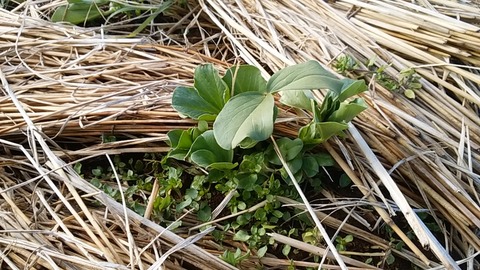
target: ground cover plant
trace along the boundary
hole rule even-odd
[[[173,1],[165,1],[158,5],[146,3],[129,1],[92,0],[69,0],[66,5],[62,5],[57,7],[51,16],[51,20],[55,22],[67,22],[78,25],[84,25],[101,24],[98,22],[107,23],[113,18],[123,16],[130,18],[140,17],[144,13],[148,14],[146,18],[138,28],[131,33],[131,36],[134,36],[140,32],[155,18],[174,4]]]
[[[284,68],[266,81],[256,67],[248,65],[233,66],[222,77],[211,63],[196,67],[193,87],[178,86],[173,93],[172,105],[180,114],[198,121],[198,126],[186,130],[180,129],[172,130],[167,133],[171,149],[161,161],[155,155],[122,163],[118,155],[114,160],[115,166],[105,169],[99,166],[91,171],[92,183],[119,201],[120,192],[108,184],[115,168],[129,187],[123,193],[128,200],[128,205],[142,216],[145,212],[147,198],[141,197],[140,192],[152,192],[153,178],[158,179],[160,188],[153,193],[153,219],[163,223],[173,229],[181,225],[181,217],[185,211],[193,211],[202,224],[194,227],[202,229],[219,226],[212,234],[219,241],[229,239],[245,243],[248,247],[248,253],[225,251],[221,258],[236,266],[252,252],[260,259],[268,252],[275,252],[288,258],[293,251],[290,245],[280,245],[268,234],[276,233],[311,242],[322,238],[315,224],[307,214],[281,207],[278,197],[299,200],[305,189],[310,197],[321,191],[323,181],[343,181],[341,185],[345,187],[349,185],[345,178],[331,179],[331,175],[337,175],[339,170],[334,168],[335,162],[329,154],[318,150],[317,146],[333,136],[341,135],[353,118],[367,108],[362,98],[351,98],[367,90],[364,81],[337,78],[315,61],[308,62]],[[280,103],[307,111],[312,117],[298,132],[298,138],[278,137],[273,134],[275,123],[279,116],[274,94],[281,91]],[[340,251],[344,251],[348,242],[339,237],[336,241]],[[313,91],[325,91],[326,96],[323,102],[319,102]]]

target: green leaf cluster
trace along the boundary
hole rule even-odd
[[[277,228],[279,222],[286,222],[292,219],[292,213],[286,210],[280,211],[280,203],[276,200],[276,196],[284,196],[296,199],[298,195],[294,189],[281,182],[292,183],[279,157],[286,161],[288,167],[299,183],[306,180],[309,185],[320,189],[321,178],[325,176],[324,167],[334,166],[335,162],[330,155],[323,153],[312,153],[313,146],[339,134],[347,128],[347,123],[367,107],[362,98],[351,98],[367,89],[364,82],[347,79],[338,79],[315,61],[309,61],[304,63],[284,68],[267,80],[262,77],[258,68],[248,65],[235,66],[227,70],[223,77],[211,64],[201,65],[195,71],[194,84],[190,87],[176,87],[172,97],[172,106],[181,115],[198,121],[198,126],[185,130],[172,130],[168,134],[171,149],[164,162],[170,158],[187,161],[206,169],[208,174],[195,176],[181,203],[176,205],[177,211],[187,208],[198,209],[198,214],[201,220],[209,220],[212,211],[202,202],[215,198],[216,191],[225,194],[233,190],[236,192],[227,205],[231,213],[238,213],[266,200],[265,205],[251,212],[243,213],[223,227],[224,231],[231,229],[235,231],[234,240],[245,242],[249,248],[257,248],[259,256],[263,256],[270,242],[267,231]],[[275,142],[280,152],[275,151],[274,145],[264,141],[272,136],[278,111],[275,99],[276,94],[281,94],[280,102],[285,105],[301,109],[312,116],[312,121],[300,130],[297,138],[278,138]],[[227,261],[237,265],[240,254],[228,252],[223,255]],[[317,99],[312,90],[327,91],[323,103]],[[216,230],[214,236],[219,239],[223,237],[222,231]],[[312,242],[316,236],[312,234],[304,236]],[[289,254],[289,246],[282,249]]]
[[[309,61],[304,63],[287,67],[276,73],[267,81],[261,76],[260,71],[256,67],[247,65],[235,66],[229,69],[223,77],[209,64],[200,66],[196,69],[193,87],[177,87],[173,93],[172,106],[182,115],[198,120],[213,121],[213,137],[217,144],[212,144],[212,147],[220,147],[226,150],[231,150],[237,147],[249,148],[271,136],[273,131],[278,109],[275,104],[274,93],[282,92],[281,102],[287,105],[310,111],[314,115],[311,123],[300,130],[299,138],[306,144],[320,143],[341,132],[347,128],[347,123],[367,107],[363,99],[359,98],[350,101],[346,100],[368,89],[363,81],[356,81],[348,79],[340,80],[326,70],[317,61]],[[320,104],[310,92],[315,89],[328,89],[325,100]]]
[[[109,1],[107,0],[68,0],[68,5],[59,6],[52,15],[51,20],[54,22],[66,21],[74,24],[78,24],[91,21],[102,18],[102,16],[109,14],[106,12],[102,11],[101,7],[108,5]]]
[[[107,21],[113,16],[121,14],[131,17],[138,17],[142,12],[146,12],[150,14],[145,21],[132,32],[128,37],[133,37],[139,33],[156,17],[162,12],[169,8],[173,3],[173,1],[163,1],[159,6],[149,6],[138,3],[127,1],[95,0],[67,0],[68,4],[57,7],[51,17],[52,22],[68,22],[77,25],[91,23],[103,18]]]
[[[235,252],[229,251],[231,250],[226,250],[220,257],[221,259],[230,264],[234,266],[238,266],[243,260],[247,259],[250,255],[250,253],[248,252],[244,254],[242,254],[242,252],[240,248],[237,248]]]
[[[187,158],[192,162],[204,168],[223,169],[227,170],[235,168],[237,164],[233,163],[233,150],[226,150],[220,147],[216,141],[212,130],[208,130],[208,123],[204,121],[199,121],[198,126],[187,130],[172,130],[167,133],[169,139],[169,143],[172,149],[168,154],[167,158],[174,158],[180,160],[186,160]]]
[[[335,240],[336,244],[336,247],[338,251],[346,251],[349,244],[349,243],[353,242],[354,238],[353,236],[349,234],[344,237],[342,237],[338,236]]]
[[[398,91],[402,92],[407,98],[411,99],[415,99],[415,92],[420,90],[422,88],[422,84],[420,82],[421,77],[419,76],[414,68],[408,68],[403,70],[395,77],[389,75],[384,71],[391,65],[385,65],[377,68],[375,65],[375,57],[366,64],[371,73],[375,74],[376,80],[383,86],[391,91]]]

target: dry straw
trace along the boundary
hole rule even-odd
[[[2,62],[0,77],[2,84],[2,95],[0,99],[0,139],[2,145],[0,203],[0,247],[1,265],[14,269],[34,268],[57,269],[147,269],[153,265],[158,269],[183,269],[184,263],[200,269],[228,269],[232,267],[194,243],[203,237],[203,233],[191,238],[181,237],[126,208],[125,202],[119,204],[78,176],[69,164],[65,164],[59,157],[67,159],[134,152],[165,152],[165,133],[170,129],[190,126],[192,122],[180,119],[170,106],[170,97],[174,86],[190,84],[196,65],[213,61],[220,69],[227,66],[223,61],[199,53],[203,48],[192,50],[152,43],[147,39],[137,38],[127,39],[103,35],[101,29],[85,29],[51,24],[30,16],[19,15],[0,9],[0,42]],[[102,134],[125,136],[128,140],[108,144],[100,143]],[[58,143],[73,149],[89,146],[79,150],[64,150]],[[221,52],[210,50],[210,56]],[[96,206],[95,201],[99,201],[103,207]]]
[[[109,28],[87,29],[51,24],[41,19],[57,2],[41,5],[25,2],[14,12],[0,11],[0,44],[2,92],[0,99],[0,138],[3,146],[0,167],[0,255],[4,264],[15,270],[33,266],[51,269],[147,269],[153,265],[173,269],[183,269],[182,263],[205,269],[233,269],[219,259],[218,245],[207,236],[181,237],[126,208],[125,204],[117,203],[79,177],[64,160],[114,154],[151,151],[165,152],[165,133],[174,128],[187,128],[195,123],[180,118],[170,107],[171,92],[176,85],[191,84],[194,69],[199,63],[212,62],[221,70],[238,60],[259,66],[265,76],[288,65],[316,58],[328,68],[342,55],[349,55],[358,61],[360,69],[365,69],[364,63],[372,60],[378,67],[390,65],[385,72],[395,78],[401,70],[413,67],[422,77],[422,90],[416,92],[416,99],[410,100],[381,86],[372,74],[365,74],[370,90],[364,97],[371,107],[350,125],[348,138],[331,140],[323,146],[350,177],[364,197],[349,201],[325,189],[323,195],[331,201],[314,206],[323,225],[353,236],[377,247],[376,252],[339,254],[349,269],[363,269],[369,266],[347,256],[386,257],[390,252],[424,269],[443,266],[448,269],[459,269],[450,254],[459,254],[470,270],[479,266],[473,255],[480,250],[480,241],[475,233],[480,227],[479,169],[480,121],[478,115],[480,74],[477,67],[480,62],[480,29],[472,23],[478,20],[479,7],[450,1],[418,1],[417,6],[409,1],[270,1],[235,1],[201,0],[200,7],[192,1],[190,10],[179,11],[176,22],[152,25],[150,37],[123,38],[125,25],[113,24]],[[275,240],[329,259],[320,266],[325,269],[340,269],[329,249],[310,245],[272,233]],[[387,223],[407,245],[401,252],[373,233]],[[276,133],[295,136],[301,120],[291,113],[283,112]],[[442,230],[442,245],[414,213],[416,208],[431,214]],[[407,233],[411,228],[422,244],[430,248],[436,259],[408,238]],[[266,266],[290,265],[290,261],[267,257],[260,260]],[[100,143],[102,134],[114,134],[127,140],[111,143]],[[331,216],[325,206],[344,213],[347,218],[340,220]],[[305,205],[279,198],[286,207],[305,209]],[[242,269],[254,268],[257,263],[253,257],[242,264]],[[297,266],[319,267],[319,263],[294,261]],[[199,33],[190,39],[187,33]],[[94,206],[98,199],[103,207]]]
[[[459,269],[449,253],[453,250],[468,258],[471,249],[478,251],[480,247],[475,231],[480,225],[478,189],[480,184],[478,176],[479,119],[478,115],[480,75],[476,66],[479,62],[478,47],[480,41],[479,28],[467,22],[475,18],[476,6],[443,1],[422,1],[417,5],[404,1],[321,1],[229,1],[203,0],[202,7],[214,22],[219,22],[243,59],[259,59],[274,71],[291,64],[315,58],[330,67],[340,55],[350,55],[360,64],[372,60],[378,67],[392,65],[385,71],[393,77],[408,68],[414,68],[423,78],[423,88],[414,100],[408,100],[400,94],[393,94],[379,85],[374,76],[366,76],[371,87],[369,94],[363,96],[372,107],[351,125],[349,138],[334,145],[328,143],[324,146],[336,159],[386,224],[390,226],[417,256],[416,264],[422,268],[435,265],[406,235],[392,219],[392,215],[401,215],[408,223],[424,247],[429,247],[447,269]],[[414,212],[413,208],[424,208],[434,216],[442,230],[446,243],[441,245]],[[391,210],[393,206],[400,208],[396,213]],[[387,197],[393,198],[393,202],[386,201]]]

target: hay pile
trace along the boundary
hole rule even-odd
[[[336,206],[349,214],[346,220],[338,220],[321,211],[317,213],[326,226],[342,231],[378,247],[383,255],[392,252],[423,269],[443,265],[448,269],[459,269],[451,254],[455,253],[472,269],[478,266],[480,216],[479,175],[480,119],[478,115],[480,74],[477,67],[480,62],[480,28],[474,24],[480,13],[477,3],[463,4],[451,1],[420,1],[418,5],[405,1],[270,1],[236,1],[200,0],[198,4],[193,2],[178,24],[163,25],[162,36],[169,34],[168,42],[153,42],[154,36],[128,39],[106,34],[103,29],[87,29],[51,24],[39,19],[46,10],[25,6],[22,14],[0,10],[1,79],[3,95],[0,99],[0,137],[2,145],[0,195],[0,255],[5,265],[13,269],[28,267],[52,269],[145,269],[163,263],[169,269],[197,268],[208,269],[233,269],[213,255],[219,255],[206,240],[197,245],[187,245],[199,238],[185,240],[117,203],[79,177],[72,168],[60,159],[73,161],[79,157],[134,152],[165,152],[165,133],[171,129],[192,126],[193,122],[180,119],[170,106],[171,92],[176,85],[191,84],[194,68],[200,63],[213,62],[220,70],[238,61],[255,65],[263,70],[264,76],[287,65],[315,58],[331,69],[340,56],[348,55],[357,61],[358,67],[348,76],[363,76],[368,82],[371,91],[364,95],[371,108],[355,120],[346,139],[333,139],[324,146],[365,196],[356,200],[357,204],[342,206],[342,198],[327,190],[324,195]],[[373,73],[368,73],[367,61],[378,67],[391,65],[384,72],[395,79],[402,70],[413,67],[421,77],[422,88],[412,100],[384,88]],[[388,241],[371,233],[386,222],[406,244],[407,248],[400,251],[391,248]],[[423,209],[433,215],[444,236],[443,246],[416,215],[412,215],[413,209]],[[276,236],[279,241],[321,256],[328,252],[324,249]],[[430,248],[434,257],[413,242],[396,222],[407,221],[421,244]],[[276,132],[295,136],[299,126],[295,121],[281,123]],[[112,143],[101,143],[100,137],[105,134],[115,134],[129,139]],[[376,222],[366,221],[360,203],[371,206]],[[289,261],[262,258],[264,266],[289,265]],[[357,260],[341,257],[347,265],[361,268],[366,266]],[[202,41],[186,39],[193,27],[201,34]],[[312,262],[294,262],[298,266],[319,266]],[[175,254],[166,251],[178,244]],[[95,199],[102,203],[102,207],[95,206]],[[247,263],[244,268],[254,267],[254,263]],[[335,270],[334,265],[322,265]]]
[[[350,129],[351,140],[337,141],[337,150],[327,143],[326,148],[337,160],[370,202],[381,202],[386,208],[375,208],[384,221],[390,225],[423,262],[429,263],[426,257],[391,220],[392,211],[386,198],[389,194],[401,211],[423,245],[429,246],[442,263],[456,265],[448,253],[419,221],[411,215],[411,206],[429,209],[442,227],[449,250],[455,250],[469,257],[472,250],[479,250],[480,242],[476,232],[480,225],[478,168],[480,120],[478,116],[480,74],[475,66],[479,64],[480,27],[461,21],[476,19],[478,8],[449,1],[422,1],[426,6],[415,5],[405,1],[335,1],[331,4],[320,1],[261,1],[246,1],[227,4],[214,0],[201,2],[206,11],[237,47],[241,57],[253,65],[260,61],[274,71],[286,65],[314,58],[330,66],[340,55],[348,55],[357,60],[361,69],[368,70],[363,64],[373,60],[378,67],[392,63],[387,72],[395,78],[402,70],[413,67],[422,77],[423,91],[418,91],[416,100],[409,100],[401,95],[392,93],[379,85],[373,76],[366,75],[372,92],[364,96],[371,106],[370,110],[356,119]],[[384,197],[382,186],[388,190]],[[457,18],[448,17],[454,12]]]
[[[191,83],[195,67],[201,63],[212,62],[221,67],[226,63],[193,51],[149,43],[141,39],[122,39],[105,37],[94,31],[62,26],[0,10],[0,28],[3,65],[0,74],[3,95],[0,99],[0,138],[2,144],[0,205],[1,213],[1,268],[19,269],[28,267],[51,269],[145,269],[168,258],[164,265],[169,269],[183,269],[179,262],[205,269],[231,267],[197,246],[187,246],[193,239],[184,239],[129,210],[125,206],[114,201],[84,180],[58,157],[74,160],[80,157],[131,152],[164,152],[167,148],[158,142],[163,141],[168,130],[193,124],[180,118],[170,107],[170,92],[178,85]],[[99,139],[105,134],[127,137],[127,140],[105,144]],[[176,255],[161,257],[176,244],[182,251]],[[94,200],[100,201],[104,206],[97,207]],[[69,145],[68,149],[61,148],[58,144]]]

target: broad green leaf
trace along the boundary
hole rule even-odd
[[[288,161],[287,164],[290,170],[294,175],[298,173],[302,168],[303,164],[303,158],[300,156],[298,156],[292,160]]]
[[[100,168],[95,168],[97,169],[92,169],[92,174],[97,177],[100,177],[102,174],[102,169]]]
[[[364,80],[360,80],[342,79],[343,85],[340,91],[341,92],[337,92],[338,97],[337,98],[338,101],[342,102],[351,97],[355,95],[357,95],[367,90],[367,87]],[[336,89],[331,89],[334,90]]]
[[[194,80],[194,87],[198,92],[200,97],[201,97],[209,104],[215,108],[219,111],[222,109],[226,101],[229,97],[228,89],[226,83],[222,80],[217,71],[212,64],[208,64],[199,66],[195,69]]]
[[[224,170],[230,170],[236,167],[239,164],[235,163],[227,162],[215,161],[217,158],[214,153],[208,150],[202,149],[203,150],[198,150],[192,153],[190,157],[192,161],[193,162],[200,166],[211,169]]]
[[[185,201],[181,202],[182,203],[177,204],[176,208],[176,212],[178,213],[186,207],[190,205],[192,202],[192,198],[190,197],[186,197]]]
[[[197,212],[197,216],[200,221],[205,222],[209,221],[212,217],[212,213],[211,209],[208,205],[204,207],[198,210],[200,211]]]
[[[236,218],[236,222],[240,225],[244,225],[249,223],[251,218],[251,214],[247,215],[249,216],[245,215],[241,215]]]
[[[340,106],[334,113],[330,115],[327,121],[342,122],[347,123],[349,122],[359,114],[363,111],[368,108],[367,104],[365,102],[362,98],[358,98],[349,103],[344,102],[340,104]]]
[[[155,208],[161,211],[168,208],[171,204],[172,202],[172,198],[171,196],[163,197],[159,196],[155,199],[154,204],[154,208]]]
[[[319,152],[321,153],[317,153],[313,156],[316,160],[319,166],[325,167],[328,166],[334,166],[336,163],[332,156],[330,155],[331,154]]]
[[[303,162],[302,157],[298,157],[288,162],[287,161],[287,165],[294,177],[298,183],[301,183],[303,179],[303,173],[302,168]],[[292,179],[291,179],[286,170],[284,166],[280,170],[281,175],[288,185],[293,185]]]
[[[235,66],[227,70],[223,80],[227,85],[229,89],[233,92],[232,96],[245,92],[254,91],[263,93],[267,93],[266,86],[266,80],[261,76],[261,72],[257,67],[249,65],[242,65],[238,67]]]
[[[102,16],[102,11],[99,10],[95,4],[83,3],[74,3],[76,4],[71,4],[58,7],[53,14],[51,18],[52,22],[59,22],[64,21],[69,22],[73,24],[79,24],[103,17]]]
[[[341,134],[344,129],[345,131],[348,127],[348,125],[344,123],[332,122],[324,122],[320,123],[311,123],[306,126],[302,127],[299,132],[299,138],[306,144],[317,144],[322,143],[329,139],[332,136]]]
[[[207,64],[196,68],[194,76],[194,88],[182,87],[177,87],[174,92],[172,98],[172,105],[175,110],[184,115],[194,119],[213,121],[217,115],[222,109],[226,101],[229,97],[228,89],[225,83],[220,77],[217,70],[214,69],[213,65]]]
[[[270,79],[267,84],[267,92],[273,92],[291,90],[300,90],[323,89],[330,89],[334,90],[341,89],[344,83],[322,67],[317,61],[312,60],[307,62],[287,67],[275,73]]]
[[[297,108],[305,109],[311,111],[312,107],[312,101],[311,96],[309,91],[305,90],[293,90],[291,91],[282,91],[281,95],[280,102],[286,105]]]
[[[198,130],[202,133],[208,130],[208,123],[205,121],[199,121],[198,124]]]
[[[303,144],[302,140],[297,138],[293,140],[286,137],[282,137],[276,141],[276,143],[284,160],[287,162],[296,158],[303,148]],[[282,164],[277,154],[274,149],[272,144],[267,150],[267,155],[269,162],[270,162],[276,165],[282,165]]]
[[[243,149],[249,149],[254,147],[254,146],[259,142],[250,138],[246,138],[240,142],[239,147]]]
[[[213,131],[210,130],[205,132],[196,139],[193,143],[190,150],[190,157],[192,161],[198,165],[206,168],[216,163],[223,163],[222,167],[226,166],[226,163],[231,164],[227,167],[231,166],[235,167],[236,165],[232,164],[233,158],[233,150],[226,150],[220,147],[217,143],[214,137]]]
[[[339,108],[340,104],[340,102],[335,98],[335,94],[332,92],[328,92],[321,105],[319,109],[317,106],[314,110],[314,120],[317,122],[322,122],[327,120],[330,116],[332,114]]]
[[[385,260],[387,264],[388,265],[392,265],[395,261],[395,256],[391,253],[390,253],[386,256],[386,260]]]
[[[178,147],[182,148],[189,149],[193,141],[192,141],[188,130],[172,130],[167,133],[168,141],[169,145],[173,148],[177,148]]]
[[[288,257],[289,254],[291,250],[291,246],[286,244],[282,249],[282,254],[287,257]]]
[[[175,89],[172,98],[172,107],[176,110],[181,114],[189,117],[193,119],[199,119],[203,120],[210,121],[214,120],[216,116],[220,111],[222,109],[218,109],[215,104],[211,104],[201,97],[198,92],[195,88],[191,88],[185,87],[180,86]]]
[[[339,186],[342,188],[344,188],[348,186],[352,183],[352,181],[348,176],[347,174],[342,174],[339,180]]]
[[[256,92],[245,92],[231,98],[217,117],[213,125],[214,134],[216,140],[221,147],[225,149],[233,149],[246,138],[250,138],[257,141],[261,141],[266,139],[273,133],[274,117],[274,97],[270,94],[264,94]]]
[[[211,166],[208,166],[208,169],[213,169],[225,171],[231,170],[238,166],[238,163],[224,162],[216,162],[209,165]]]
[[[317,123],[316,126],[316,130],[318,138],[320,138],[324,141],[328,140],[329,138],[333,136],[342,134],[342,131],[346,130],[348,127],[348,125],[343,123],[333,122],[324,122],[322,123]]]
[[[74,168],[75,172],[80,175],[82,172],[82,163],[78,162],[76,164],[75,162]]]
[[[250,239],[252,237],[244,230],[240,230],[234,235],[233,240],[236,241],[240,241],[244,242]]]
[[[272,213],[275,217],[280,218],[282,218],[284,214],[284,213],[278,210],[274,210]]]
[[[237,177],[238,181],[238,188],[242,190],[252,191],[253,190],[258,179],[258,175],[253,173],[252,174],[248,173],[244,174],[239,174]]]
[[[303,160],[302,168],[305,173],[308,177],[313,177],[319,173],[319,166],[317,161],[315,158],[311,156],[306,156],[308,157],[304,157]]]
[[[254,214],[254,218],[260,221],[264,220],[266,219],[267,213],[265,209],[264,208],[260,208],[256,210]],[[251,230],[252,234],[256,234],[258,232],[258,228],[256,227],[252,227]]]
[[[189,197],[193,199],[196,199],[198,195],[198,190],[197,190],[193,188],[190,188],[185,191],[185,197]]]
[[[190,132],[189,130],[172,130],[167,133],[167,135],[169,139],[169,143],[172,149],[168,154],[168,157],[173,158],[180,160],[185,160],[186,155],[187,156],[193,141],[191,137]]]
[[[246,203],[241,201],[239,203],[238,201],[237,208],[240,210],[245,210],[246,208]]]
[[[260,258],[264,257],[267,251],[268,247],[266,244],[265,246],[264,246],[259,249],[258,249],[257,253],[257,257]]]

